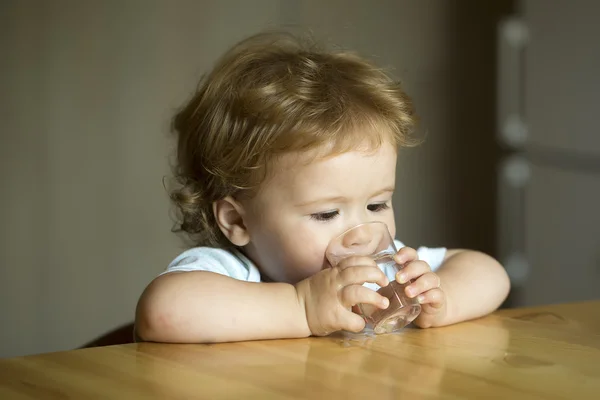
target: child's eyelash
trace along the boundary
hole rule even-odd
[[[379,203],[375,204],[371,204],[367,206],[367,209],[370,211],[375,212],[379,212],[389,209],[389,205],[386,203]]]
[[[326,212],[311,214],[310,218],[319,221],[329,221],[335,219],[339,215],[339,211],[335,210]],[[372,212],[380,212],[386,210],[390,208],[387,203],[377,203],[375,204],[369,204],[367,207],[368,210]]]
[[[320,213],[311,214],[310,218],[319,221],[328,221],[333,219],[339,215],[339,213],[336,209],[335,211],[332,211]]]

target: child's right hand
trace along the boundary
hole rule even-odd
[[[345,330],[353,332],[360,332],[365,326],[365,322],[362,317],[351,311],[352,307],[360,303],[370,304],[382,309],[389,307],[389,300],[373,290],[363,286],[365,282],[375,283],[382,287],[387,286],[389,282],[386,276],[370,257],[350,257],[339,263],[336,267],[327,268],[295,285],[299,300],[304,307],[307,323],[312,335],[323,336],[339,330]]]

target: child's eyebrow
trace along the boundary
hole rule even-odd
[[[296,207],[304,207],[315,204],[322,203],[341,203],[349,201],[346,197],[340,196],[333,196],[331,197],[326,197],[313,200],[297,204],[296,203]],[[379,190],[371,195],[370,198],[375,197],[385,193],[393,193],[395,189],[394,187],[386,187],[386,188]]]
[[[297,204],[296,203],[296,207],[303,207],[315,204],[322,203],[342,203],[347,201],[346,197],[339,196],[335,196],[333,197],[329,197],[321,198],[301,203]]]
[[[391,186],[387,187],[374,193],[371,197],[375,197],[385,193],[392,193],[395,191],[395,187],[394,186]]]

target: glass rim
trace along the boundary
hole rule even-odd
[[[345,235],[349,232],[353,230],[361,227],[367,225],[383,225],[385,228],[388,234],[392,240],[391,235],[389,228],[387,224],[381,221],[370,221],[368,222],[364,222],[357,225],[355,225],[347,229],[338,235],[337,235],[332,239],[334,240],[338,239]]]

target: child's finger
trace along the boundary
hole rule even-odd
[[[361,331],[365,328],[366,323],[364,319],[359,315],[352,312],[345,311],[343,315],[344,315],[344,320],[340,324],[340,329],[345,330],[351,332],[357,333]]]
[[[413,298],[425,292],[430,290],[439,288],[441,283],[439,276],[432,272],[427,272],[421,276],[412,283],[405,287],[405,292],[409,297]]]
[[[344,308],[350,308],[355,305],[360,304],[370,304],[378,308],[384,309],[389,306],[389,299],[383,296],[371,289],[360,285],[350,285],[342,289],[339,294],[340,303],[342,304]]]
[[[394,257],[394,259],[398,264],[403,265],[412,261],[418,260],[418,254],[416,250],[410,247],[404,247],[398,251]]]
[[[396,280],[400,283],[404,284],[410,280],[414,280],[427,273],[432,271],[429,264],[424,261],[419,260],[408,263],[396,274]]]
[[[441,308],[445,302],[445,295],[442,289],[436,288],[437,289],[432,289],[420,294],[417,298],[420,304],[425,304],[429,305],[434,308]]]
[[[352,266],[342,270],[339,274],[338,282],[342,286],[357,285],[361,285],[367,282],[371,283],[375,283],[382,287],[388,286],[389,281],[384,272],[375,265],[373,266]]]

